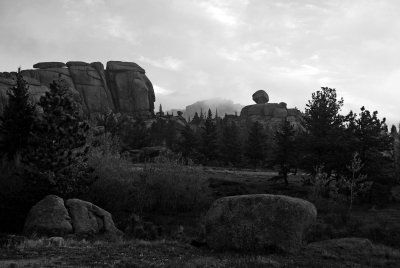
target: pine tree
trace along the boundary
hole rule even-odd
[[[4,109],[3,114],[0,118],[0,144],[1,150],[8,156],[9,160],[14,159],[16,165],[19,165],[21,152],[29,143],[31,136],[31,131],[36,114],[34,105],[29,101],[29,87],[21,75],[21,71],[19,68],[16,78],[16,85],[12,87],[7,93],[8,97],[8,102]]]
[[[293,127],[289,121],[285,120],[282,124],[281,128],[275,132],[275,142],[273,158],[273,164],[278,165],[279,169],[279,173],[282,177],[286,185],[288,185],[288,173],[291,167],[296,167],[297,152],[296,148],[295,137],[295,131]]]
[[[158,111],[159,116],[162,116],[160,117],[164,116],[164,113],[162,109],[162,105],[160,103],[159,108],[159,113]]]
[[[87,132],[89,129],[87,122],[81,117],[78,103],[75,102],[69,90],[68,84],[63,79],[50,84],[50,91],[44,96],[42,96],[38,105],[42,108],[43,112],[35,123],[33,128],[34,142],[29,151],[24,157],[25,164],[28,165],[29,176],[32,187],[39,191],[39,195],[52,193],[64,196],[71,196],[85,191],[87,187],[91,182],[90,169],[86,163],[86,155],[88,148],[85,148]]]
[[[232,164],[236,166],[241,162],[242,154],[242,147],[239,136],[239,129],[234,122],[230,123],[226,122],[226,120],[223,120],[222,134],[221,143],[222,144],[221,153],[222,158],[225,164]]]
[[[395,171],[396,179],[399,184],[400,180],[400,131],[399,133],[394,125],[393,124],[391,131],[391,133],[393,141],[393,148]],[[399,131],[400,129],[400,124],[399,126]]]
[[[350,162],[353,152],[351,149],[351,139],[346,136],[345,125],[345,117],[339,114],[344,102],[343,99],[337,99],[336,90],[331,88],[323,87],[321,91],[318,91],[312,94],[312,98],[306,106],[304,120],[303,122],[305,130],[302,140],[302,151],[304,156],[302,160],[302,168],[315,176],[315,167],[323,167],[323,172],[327,173],[329,177],[334,174],[338,176],[347,169],[344,167]]]
[[[148,130],[146,124],[143,119],[139,118],[134,121],[128,122],[124,127],[121,132],[121,141],[123,149],[139,149],[143,147],[149,146],[151,143],[151,131]],[[160,123],[164,120],[162,119],[158,122],[161,126],[156,124],[158,129],[166,129],[166,123]],[[163,130],[162,135],[157,135],[158,141],[163,140],[163,136],[165,132]]]
[[[202,108],[201,107],[200,116],[200,121],[203,121],[204,120],[204,116]]]
[[[189,124],[187,124],[183,130],[181,132],[181,139],[178,145],[179,147],[179,151],[181,152],[186,164],[188,164],[189,159],[194,158],[196,154],[196,149],[198,145],[198,142],[196,138],[195,134]]]
[[[197,124],[196,125],[200,123],[200,118],[197,112],[195,112],[194,116],[191,122],[193,122],[193,124]]]
[[[213,121],[212,114],[211,110],[209,108],[207,117],[203,128],[202,137],[202,152],[205,157],[205,159],[208,163],[208,161],[216,160],[218,157],[218,150],[217,135],[217,131],[216,126]]]
[[[247,142],[246,150],[245,154],[250,162],[254,167],[255,169],[261,162],[261,165],[264,161],[266,157],[266,135],[264,132],[262,125],[257,120],[252,126],[250,130]]]
[[[393,162],[386,154],[392,150],[393,146],[393,141],[388,131],[387,124],[386,126],[384,117],[382,121],[377,117],[378,113],[376,110],[372,113],[364,108],[366,107],[361,107],[361,111],[355,119],[354,128],[354,134],[356,138],[356,141],[354,146],[364,166],[361,172],[367,175],[371,181],[371,179],[377,182],[387,184],[382,181],[391,178],[393,178],[394,166],[389,168],[389,163]]]
[[[167,120],[164,118],[157,118],[155,122],[152,123],[150,130],[150,134],[151,144],[154,146],[160,146],[165,145],[166,141],[166,132]],[[140,137],[136,137],[136,140],[140,139]],[[143,128],[139,125],[140,130]],[[140,132],[138,133],[143,133],[143,131],[138,131]]]

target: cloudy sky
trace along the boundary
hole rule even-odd
[[[302,110],[313,92],[324,86],[336,88],[338,95],[345,100],[345,112],[351,109],[357,111],[364,104],[368,110],[379,110],[379,117],[387,117],[389,124],[400,123],[400,0],[181,0],[0,0],[0,71],[16,70],[20,66],[24,69],[31,68],[34,63],[42,61],[100,61],[105,63],[110,60],[133,61],[142,66],[155,87],[157,104],[162,103],[165,109],[180,108],[199,100],[217,97],[229,99],[245,105],[252,103],[251,96],[254,91],[263,89],[268,92],[271,102],[286,102],[289,107],[297,107]]]

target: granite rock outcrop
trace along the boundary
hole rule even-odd
[[[97,113],[103,113],[110,110],[119,113],[127,114],[144,118],[151,116],[154,112],[154,106],[155,96],[153,86],[151,82],[145,74],[145,70],[135,63],[131,62],[111,61],[107,63],[106,68],[99,62],[88,63],[79,61],[71,61],[66,63],[58,62],[43,62],[32,65],[36,69],[24,70],[20,71],[28,84],[32,99],[37,102],[45,93],[48,89],[49,84],[55,80],[62,79],[69,84],[71,90],[76,98],[82,105],[84,112],[89,115]],[[0,115],[7,102],[7,90],[15,84],[15,73],[9,73],[5,72],[0,74]]]

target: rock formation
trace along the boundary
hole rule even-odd
[[[287,252],[295,252],[303,246],[303,241],[304,235],[308,228],[316,221],[317,213],[315,206],[309,202],[301,199],[278,195],[260,194],[254,195],[244,195],[225,197],[219,199],[214,202],[206,215],[205,223],[206,233],[206,240],[209,247],[217,250],[260,251],[277,250]]]
[[[284,120],[288,120],[296,130],[297,129],[301,128],[300,124],[301,118],[301,113],[298,109],[294,108],[288,109],[287,104],[283,102],[277,103],[268,103],[269,99],[268,95],[264,90],[259,90],[253,94],[253,99],[257,104],[245,106],[241,111],[240,116],[241,125],[246,129],[250,129],[253,123],[257,121],[263,125],[265,129],[269,134],[273,135],[277,129],[281,126]]]
[[[33,65],[35,69],[29,70],[23,70],[22,74],[29,85],[29,90],[34,101],[38,101],[47,90],[49,85],[53,80],[64,79],[70,86],[71,91],[75,93],[76,99],[81,102],[84,111],[89,115],[95,113],[102,113],[109,110],[122,113],[146,118],[154,113],[154,106],[155,96],[152,84],[145,74],[145,70],[135,63],[129,62],[111,61],[107,63],[106,70],[101,62],[88,63],[76,61],[70,61],[65,64],[61,62],[44,62]],[[15,73],[0,73],[0,115],[7,101],[6,91],[14,84]]]
[[[108,233],[118,235],[122,232],[116,228],[113,221],[110,213],[89,202],[84,201],[77,199],[69,199],[65,201],[60,197],[53,195],[48,195],[34,206],[31,209],[26,219],[24,227],[24,233],[27,235],[32,235],[34,234],[48,236],[63,236],[68,234],[89,235]]]

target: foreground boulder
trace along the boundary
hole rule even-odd
[[[108,234],[119,235],[123,233],[115,227],[112,217],[110,213],[89,202],[84,201],[77,199],[69,199],[65,201],[60,197],[53,195],[49,195],[35,205],[30,211],[25,223],[24,232],[27,235],[32,235],[34,234],[48,236],[63,236],[67,234],[92,235],[107,233]]]
[[[54,236],[62,236],[73,232],[71,221],[69,214],[64,204],[64,200],[58,196],[52,195],[48,195],[34,206],[31,209],[25,222],[24,229],[24,233],[30,235],[35,234],[39,235]]]
[[[219,250],[258,251],[266,251],[275,250],[287,252],[294,252],[301,248],[304,234],[309,227],[315,222],[317,214],[315,206],[311,203],[301,199],[278,195],[260,194],[254,195],[245,195],[226,197],[217,200],[213,203],[206,216],[206,239],[208,246],[214,249]]]

